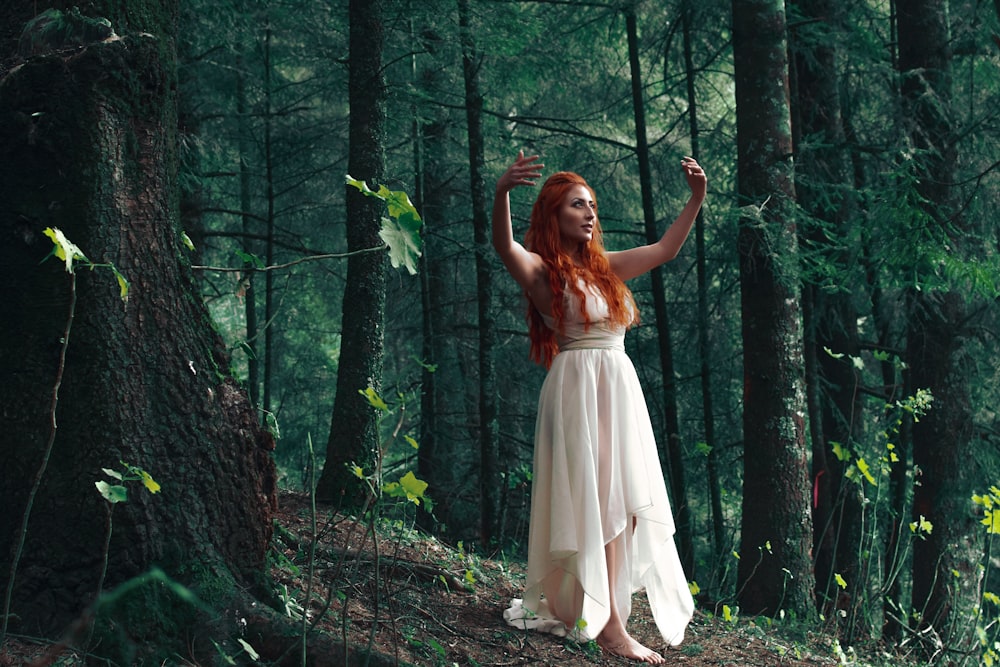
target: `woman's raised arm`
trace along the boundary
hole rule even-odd
[[[492,216],[492,242],[504,265],[515,280],[523,289],[530,291],[544,273],[544,264],[538,255],[530,252],[514,239],[512,227],[509,194],[515,187],[536,185],[534,180],[541,176],[540,170],[544,165],[536,163],[538,155],[526,157],[521,150],[517,158],[497,181]]]
[[[691,191],[691,196],[678,216],[656,243],[608,253],[608,257],[612,270],[625,282],[675,258],[684,244],[694,223],[705,197],[707,188],[707,178],[703,169],[694,158],[686,157],[682,161],[682,169]]]

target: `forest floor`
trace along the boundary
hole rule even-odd
[[[636,663],[605,653],[593,642],[583,645],[550,635],[515,629],[506,624],[501,615],[523,586],[523,563],[497,558],[487,559],[444,544],[402,525],[383,525],[373,534],[367,526],[318,506],[316,516],[318,540],[313,541],[311,501],[306,494],[281,492],[270,570],[289,617],[300,620],[304,601],[310,597],[309,617],[332,641],[328,646],[350,647],[350,656],[325,655],[314,663],[333,666],[362,664],[355,651],[366,646],[381,657],[370,665],[415,665],[421,667],[581,666],[620,667]],[[661,652],[672,667],[898,667],[917,663],[878,651],[841,651],[833,636],[799,624],[742,618],[727,620],[700,604],[680,647],[663,646],[643,593],[635,594],[629,631],[641,642]],[[73,650],[58,650],[59,661],[50,661],[53,647],[9,639],[0,650],[0,667],[28,664],[74,665]],[[233,655],[233,664],[270,664],[265,660],[251,661],[246,654]],[[178,664],[200,664],[183,659]]]
[[[320,522],[316,563],[327,563],[317,577],[321,599],[330,581],[339,581],[343,595],[332,603],[322,622],[328,631],[353,646],[368,646],[393,660],[423,666],[546,666],[565,665],[622,666],[636,663],[604,653],[595,643],[582,645],[550,635],[514,629],[505,623],[501,614],[522,588],[524,563],[481,558],[406,529],[379,532],[380,577],[375,576],[373,541],[363,526],[347,519],[325,526]],[[629,630],[640,641],[664,654],[668,665],[688,667],[793,667],[903,665],[908,661],[883,655],[872,655],[870,660],[853,653],[839,653],[833,637],[790,626],[780,627],[766,619],[725,620],[704,610],[697,610],[680,647],[663,646],[643,593],[635,595]],[[306,579],[304,545],[309,545],[311,511],[308,496],[283,492],[279,500],[279,523],[289,531],[283,554],[295,567],[279,563],[273,569],[274,578],[297,600],[305,599]],[[302,536],[299,544],[290,535]]]

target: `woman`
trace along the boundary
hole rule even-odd
[[[527,579],[523,602],[519,600],[503,614],[511,625],[595,640],[607,652],[647,663],[664,664],[664,657],[630,637],[626,629],[633,592],[645,587],[658,629],[668,644],[680,644],[694,607],[673,540],[674,526],[648,414],[633,365],[624,351],[624,332],[639,316],[626,282],[674,258],[684,244],[706,194],[706,174],[693,158],[683,158],[681,165],[692,194],[679,216],[656,243],[616,252],[604,250],[595,196],[582,177],[570,172],[555,173],[545,181],[533,208],[524,246],[513,239],[509,194],[516,187],[534,185],[544,166],[522,152],[497,182],[493,214],[493,243],[504,264],[528,297],[532,358],[549,368],[540,395],[536,428]]]

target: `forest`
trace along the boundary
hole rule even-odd
[[[494,183],[520,151],[585,177],[597,194],[605,243],[611,251],[654,241],[689,197],[680,160],[691,155],[706,169],[709,194],[678,259],[629,283],[642,316],[625,341],[641,380],[676,523],[675,540],[701,621],[768,635],[821,636],[828,665],[995,665],[1000,659],[1000,497],[1000,339],[1000,1],[962,0],[234,0],[24,0],[0,6],[0,404],[4,421],[0,482],[0,664],[616,664],[585,646],[539,655],[500,618],[527,551],[536,402],[546,369],[530,360],[526,300],[489,243]],[[708,658],[682,646],[675,664],[821,664],[776,653],[760,661],[718,650]],[[515,237],[524,238],[536,188],[510,193]],[[469,616],[442,620],[460,593],[478,600]],[[475,654],[461,638],[496,648]]]

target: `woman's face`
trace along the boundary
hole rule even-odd
[[[581,243],[589,242],[593,237],[594,226],[596,222],[596,204],[587,188],[581,185],[575,185],[566,194],[558,210],[558,224],[563,247],[568,252],[572,254],[578,250]]]

